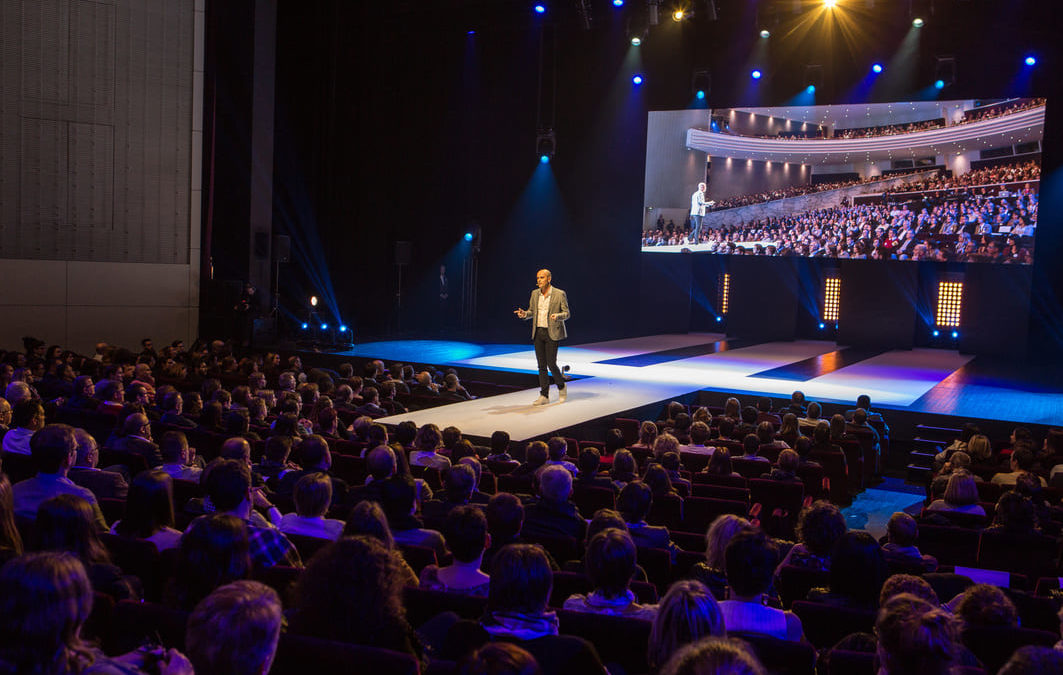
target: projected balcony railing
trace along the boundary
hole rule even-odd
[[[893,135],[846,139],[796,139],[743,137],[691,128],[687,130],[686,146],[706,153],[710,156],[810,164],[845,161],[851,157],[867,160],[913,158],[986,149],[1040,140],[1043,134],[1045,107],[1041,106],[998,117],[940,128]]]

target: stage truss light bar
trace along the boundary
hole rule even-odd
[[[718,305],[720,315],[727,315],[729,308],[730,284],[730,273],[724,273],[720,275],[718,283]]]
[[[938,285],[938,296],[936,310],[936,328],[959,328],[961,324],[961,309],[963,293],[963,281],[941,281]]]
[[[824,323],[835,323],[839,320],[840,306],[840,295],[841,281],[840,277],[828,277],[824,279],[824,298],[821,319]]]

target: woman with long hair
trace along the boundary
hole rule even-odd
[[[182,533],[174,528],[173,480],[169,474],[159,470],[143,471],[133,479],[129,489],[124,517],[112,526],[112,532],[120,536],[151,541],[159,551],[178,547]]]
[[[115,673],[142,672],[134,668],[145,666],[147,653],[134,652],[115,659],[108,658],[81,638],[81,629],[91,613],[93,602],[93,589],[83,564],[71,553],[42,552],[28,554],[11,560],[0,569],[0,674],[44,673],[60,675],[88,672]],[[192,666],[182,654],[173,649],[155,653],[151,658],[161,675],[193,675]]]
[[[216,588],[248,576],[251,569],[246,528],[243,522],[235,516],[220,514],[198,517],[191,523],[181,539],[175,573],[164,595],[165,603],[177,609],[190,611]]]
[[[59,495],[43,502],[37,510],[36,528],[39,550],[71,553],[83,563],[95,590],[113,596],[116,600],[137,598],[139,583],[137,579],[123,576],[122,571],[112,563],[108,551],[98,536],[95,517],[91,504],[83,498],[73,495]]]
[[[716,599],[705,585],[695,580],[683,580],[673,583],[657,608],[648,642],[647,660],[652,668],[661,668],[671,656],[685,645],[694,643],[709,636],[725,636],[725,628],[722,614]]]
[[[361,501],[353,507],[348,517],[342,533],[342,537],[365,536],[375,538],[385,545],[388,550],[401,553],[397,547],[387,521],[386,516],[378,503],[371,501]],[[407,586],[419,586],[419,580],[417,575],[403,558],[401,572]]]

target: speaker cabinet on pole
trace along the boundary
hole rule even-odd
[[[282,263],[288,263],[290,260],[290,237],[286,235],[274,235],[272,245],[273,258],[275,262]]]

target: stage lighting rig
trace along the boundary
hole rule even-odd
[[[639,46],[647,39],[649,32],[649,27],[646,16],[642,12],[634,11],[628,18],[626,24],[626,35],[629,41],[632,46]]]
[[[935,85],[939,89],[955,84],[956,80],[956,60],[954,56],[935,56],[935,68],[934,75]],[[936,82],[941,82],[942,86],[937,86]]]
[[[691,86],[691,92],[699,100],[703,100],[711,93],[711,75],[708,69],[700,69],[694,71],[692,75]]]

